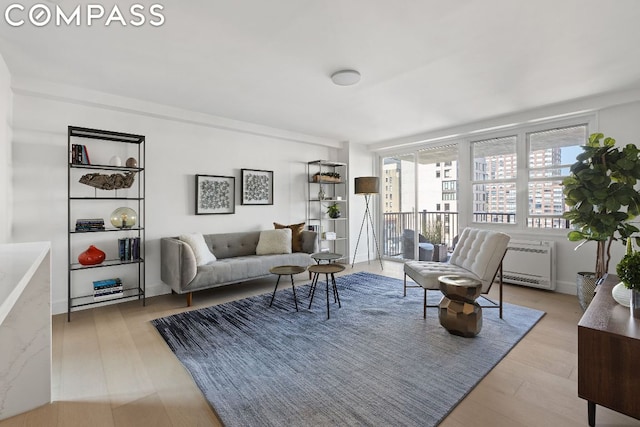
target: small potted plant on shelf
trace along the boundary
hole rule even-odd
[[[639,229],[628,222],[640,213],[640,194],[634,187],[640,176],[640,151],[633,143],[620,148],[615,146],[615,139],[605,136],[601,133],[593,133],[569,170],[571,175],[563,180],[563,191],[566,203],[570,208],[562,216],[571,222],[572,228],[568,235],[569,241],[583,241],[578,247],[589,241],[597,241],[595,273],[578,273],[578,299],[584,311],[592,299],[595,283],[607,273],[610,259],[610,248],[613,241],[619,238],[625,240]]]
[[[339,218],[341,214],[340,209],[337,203],[333,203],[332,205],[328,206],[327,211],[329,217],[334,219]]]
[[[620,262],[617,264],[616,269],[617,274],[626,288],[630,290],[630,307],[631,313],[634,318],[640,318],[640,252],[632,250],[632,238],[627,238],[627,252]]]

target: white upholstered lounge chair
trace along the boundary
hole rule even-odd
[[[511,236],[500,232],[470,228],[465,228],[460,235],[459,240],[451,256],[449,263],[422,261],[409,261],[404,264],[404,297],[408,287],[422,287],[424,291],[424,308],[423,315],[426,319],[426,307],[437,307],[437,305],[427,305],[427,290],[439,290],[438,277],[442,275],[458,275],[472,278],[482,281],[482,297],[491,304],[481,306],[485,308],[498,308],[502,319],[502,262]],[[499,303],[494,302],[485,296],[489,291],[494,281],[499,275]],[[415,285],[407,285],[407,275],[417,284]]]

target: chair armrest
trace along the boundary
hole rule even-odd
[[[319,246],[316,232],[307,230],[303,230],[301,233],[302,247],[302,251],[310,254],[315,253],[319,251]]]
[[[176,293],[183,293],[188,284],[195,278],[197,271],[197,266],[195,256],[190,246],[176,238],[161,238],[161,280],[172,288]]]

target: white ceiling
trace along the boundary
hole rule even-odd
[[[160,27],[105,26],[99,21],[90,27],[25,26],[14,28],[0,21],[0,50],[13,76],[46,80],[141,99],[204,113],[333,140],[371,143],[439,129],[592,95],[640,87],[640,1],[634,0],[275,0],[158,0],[164,7],[165,24]],[[360,83],[350,87],[334,86],[329,77],[335,70],[354,67],[363,75]],[[78,4],[101,3],[109,10],[113,2],[61,0],[56,3],[68,12]],[[116,2],[125,12],[132,3]]]

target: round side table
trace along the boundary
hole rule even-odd
[[[331,263],[343,257],[341,255],[336,253],[328,252],[317,252],[310,255],[316,262],[317,264],[321,264],[324,260],[327,263]],[[309,270],[309,279],[312,279],[312,274]]]
[[[269,271],[273,274],[278,275],[277,281],[275,286],[269,306],[271,306],[273,302],[277,289],[280,279],[282,275],[289,275],[291,279],[294,300],[296,311],[298,311],[298,308],[296,295],[294,282],[293,275],[301,273],[305,271],[305,267],[290,265],[280,266],[272,267]]]
[[[309,306],[310,310],[320,274],[325,274],[326,284],[327,319],[330,319],[329,298],[329,275],[331,278],[331,286],[333,291],[334,303],[337,302],[339,307],[341,307],[341,305],[339,297],[334,274],[342,271],[346,268],[343,265],[335,263],[331,263],[325,264],[312,265],[308,267],[308,272],[313,273],[313,277],[310,291],[311,295]]]
[[[440,324],[452,334],[467,337],[474,337],[481,331],[482,325],[482,309],[476,301],[481,293],[481,281],[467,277],[452,275],[439,277],[440,290],[444,295],[439,305],[439,316]]]
[[[342,255],[336,253],[326,252],[318,252],[310,255],[315,261],[319,264],[323,261],[330,263],[342,257]]]

